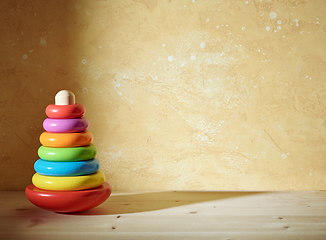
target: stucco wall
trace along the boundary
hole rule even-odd
[[[39,135],[43,132],[42,123],[46,116],[44,112],[46,106],[54,102],[54,96],[61,88],[75,92],[77,102],[85,105],[91,125],[89,129],[95,137],[94,142],[99,151],[97,157],[101,162],[101,168],[114,190],[163,190],[172,189],[195,190],[281,190],[326,189],[325,173],[326,137],[325,113],[326,95],[326,19],[325,15],[326,1],[320,0],[303,1],[261,0],[236,1],[218,0],[173,0],[167,1],[133,0],[98,1],[1,0],[0,5],[0,169],[0,190],[22,189],[31,182],[34,162],[38,159]]]

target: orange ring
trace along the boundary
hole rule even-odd
[[[93,136],[91,132],[66,133],[57,133],[43,132],[40,136],[40,141],[42,145],[47,147],[62,148],[68,148],[84,146],[90,145],[93,139]]]
[[[83,116],[84,115],[86,110],[84,106],[81,104],[63,105],[59,105],[51,104],[47,106],[45,111],[47,116],[50,118],[61,119],[79,118]]]

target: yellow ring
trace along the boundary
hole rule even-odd
[[[46,176],[36,173],[33,176],[32,181],[35,187],[42,189],[48,190],[61,191],[70,191],[88,189],[95,188],[101,186],[103,182],[104,184],[105,179],[105,175],[100,171],[97,171],[96,173],[88,175],[68,177],[60,177]]]

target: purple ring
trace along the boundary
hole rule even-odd
[[[46,118],[43,122],[43,127],[47,132],[58,133],[65,133],[82,132],[86,131],[89,125],[89,121],[85,118],[64,119],[58,119]]]

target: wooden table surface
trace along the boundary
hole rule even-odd
[[[103,204],[93,209],[78,214],[59,214],[41,209],[31,204],[27,199],[22,191],[1,191],[0,196],[0,239],[47,239],[76,239],[80,240],[117,239],[242,239],[315,239],[326,240],[326,192],[322,191],[313,192],[309,191],[299,192],[201,192],[185,191],[115,193]]]

